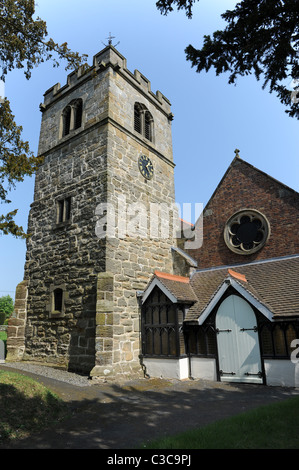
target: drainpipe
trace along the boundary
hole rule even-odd
[[[143,356],[141,353],[139,356],[140,364],[144,374],[144,378],[150,378],[149,374],[147,374],[146,369],[146,367],[144,363],[143,362]]]

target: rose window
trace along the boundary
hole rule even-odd
[[[270,225],[266,218],[260,212],[253,210],[243,210],[235,214],[227,221],[224,232],[224,240],[229,249],[234,252],[240,254],[252,254],[262,248],[268,239],[270,234]]]

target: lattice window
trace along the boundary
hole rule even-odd
[[[142,309],[142,334],[143,354],[150,356],[163,356],[178,357],[181,353],[185,353],[184,348],[183,334],[178,321],[178,307],[170,301],[157,287],[149,297]]]
[[[272,323],[262,325],[260,335],[261,341],[262,355],[265,357],[271,357],[275,358],[284,357],[289,357],[293,349],[291,346],[291,342],[298,337],[298,332],[296,332],[296,329],[292,323],[283,322],[283,323],[274,324]]]
[[[216,336],[214,328],[211,326],[195,326],[193,327],[189,326],[186,335],[188,343],[188,348],[189,354],[193,355],[204,356],[216,356],[217,349],[216,340]]]

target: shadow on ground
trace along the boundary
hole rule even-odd
[[[72,411],[72,417],[53,428],[19,441],[5,445],[0,448],[23,449],[132,449],[141,448],[142,444],[161,436],[166,436],[197,427],[249,410],[262,405],[280,401],[299,394],[299,390],[295,389],[257,385],[226,384],[217,382],[199,381],[171,381],[156,379],[143,379],[123,383],[99,384],[83,387],[77,387],[54,380],[33,376],[50,388],[65,400]]]

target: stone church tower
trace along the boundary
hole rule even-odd
[[[96,376],[124,374],[140,371],[140,310],[137,292],[145,288],[155,269],[173,273],[172,247],[175,243],[172,214],[166,211],[174,205],[174,171],[171,130],[172,113],[169,101],[160,92],[152,93],[149,80],[136,70],[133,75],[126,67],[126,60],[113,46],[109,45],[93,58],[93,65],[87,69],[82,68],[68,75],[66,85],[57,84],[46,91],[41,109],[42,119],[38,154],[44,156],[44,161],[36,175],[34,198],[30,211],[28,230],[32,235],[28,241],[24,281],[17,287],[15,312],[9,327],[8,353],[7,360],[21,359],[59,365]],[[159,230],[161,219],[167,222],[169,214],[169,221]]]

